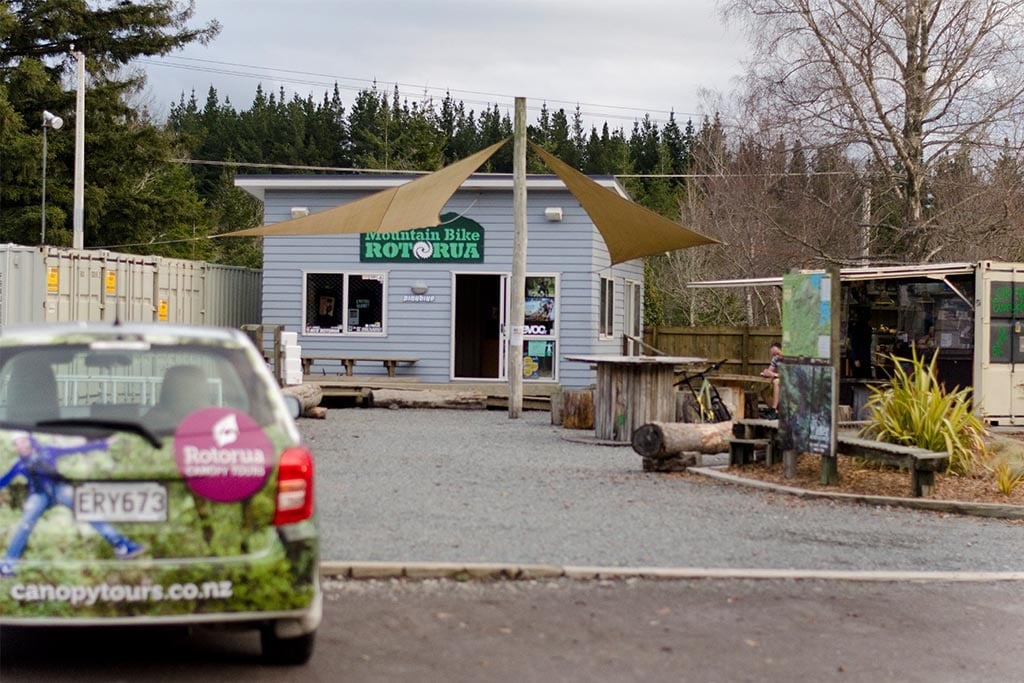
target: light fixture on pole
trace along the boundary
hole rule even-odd
[[[44,110],[43,117],[42,173],[41,244],[45,244],[46,230],[46,181],[47,159],[47,129],[51,128],[58,131],[64,123],[62,118]]]

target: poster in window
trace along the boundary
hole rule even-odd
[[[526,282],[525,310],[524,321],[527,335],[553,335],[555,322],[555,281],[553,277],[527,277]]]
[[[335,300],[333,296],[320,295],[319,300],[318,308],[320,316],[329,317],[334,317],[334,306]]]
[[[525,300],[525,322],[529,324],[549,323],[553,322],[553,315],[554,301],[553,297],[534,297],[528,296]]]
[[[554,297],[555,282],[553,277],[528,277],[526,280],[526,295],[536,297]]]

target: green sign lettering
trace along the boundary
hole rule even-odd
[[[990,285],[990,312],[993,317],[1011,317],[1013,310],[1013,283],[1007,282],[992,282]]]
[[[993,323],[990,329],[991,333],[990,362],[995,363],[1010,363],[1012,360],[1012,353],[1010,327],[1008,323],[1004,322]]]
[[[360,235],[360,262],[389,262],[478,263],[483,261],[484,247],[484,228],[471,219],[452,213],[441,215],[441,225],[392,233],[365,233]]]

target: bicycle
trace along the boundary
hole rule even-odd
[[[719,369],[728,359],[723,360],[713,363],[703,370],[694,374],[684,375],[681,379],[674,383],[674,386],[686,385],[695,399],[700,423],[714,423],[730,421],[732,416],[728,408],[722,400],[716,388],[708,379],[709,374]],[[699,390],[694,388],[692,380],[701,379]]]

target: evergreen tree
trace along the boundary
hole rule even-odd
[[[171,0],[138,0],[134,2],[89,3],[84,0],[8,0],[0,14],[0,66],[9,66],[23,59],[32,59],[47,63],[57,72],[67,69],[73,61],[72,52],[79,51],[86,55],[90,71],[114,81],[117,69],[142,56],[164,55],[195,42],[204,44],[216,36],[221,27],[215,20],[198,29],[188,26],[194,14],[194,3]]]
[[[438,124],[432,107],[427,102],[422,106],[416,103],[410,105],[406,99],[399,111],[394,126],[396,132],[393,144],[393,167],[400,169],[430,171],[440,169],[444,158],[445,138],[438,128]]]
[[[502,115],[498,105],[494,105],[493,109],[487,108],[481,115],[479,123],[480,139],[480,148],[484,148],[511,136],[513,132],[513,124],[508,114]],[[513,144],[506,144],[481,168],[486,172],[512,173]]]
[[[580,166],[580,156],[573,141],[568,118],[564,109],[558,109],[551,117],[551,129],[547,149],[557,158],[575,168]]]
[[[219,29],[215,21],[198,29],[188,27],[192,5],[168,1],[91,5],[83,0],[36,0],[6,3],[0,10],[0,79],[5,105],[0,108],[4,163],[0,171],[0,240],[37,244],[41,230],[41,116],[44,109],[63,117],[73,132],[75,92],[67,91],[64,76],[72,71],[71,47],[84,53],[89,76],[87,96],[84,235],[86,246],[156,241],[155,234],[177,234],[184,224],[201,236],[207,230],[189,174],[166,161],[172,157],[171,139],[128,103],[142,85],[142,78],[122,73],[119,68],[139,56],[165,54],[190,43],[211,39]],[[48,135],[46,206],[47,244],[70,245],[72,234],[74,135],[55,131]]]
[[[663,129],[661,138],[663,146],[662,155],[667,165],[667,173],[678,175],[688,173],[692,162],[692,155],[684,135],[677,123],[673,111]]]
[[[374,85],[372,89],[359,91],[352,105],[348,116],[348,126],[350,133],[351,157],[355,167],[371,169],[381,169],[386,167],[388,126],[390,113],[386,98],[379,93]]]
[[[640,174],[666,174],[671,172],[671,165],[662,152],[662,147],[658,125],[651,120],[648,114],[641,121],[635,122],[632,134],[629,141],[629,150],[634,172]],[[679,214],[678,199],[674,191],[672,182],[665,178],[633,178],[625,183],[635,200],[657,212],[673,219],[677,219]]]
[[[574,111],[572,120],[571,141],[575,154],[573,166],[579,170],[583,165],[585,158],[585,152],[587,144],[587,136],[584,128],[583,115],[578,104]]]

